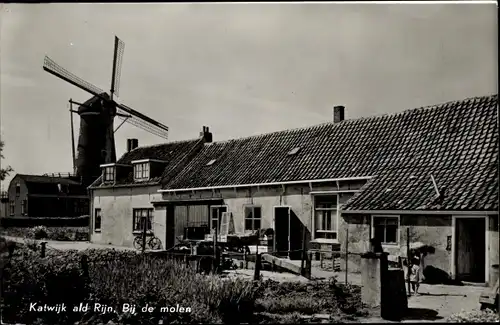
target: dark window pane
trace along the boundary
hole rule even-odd
[[[386,229],[382,226],[375,226],[374,229],[374,238],[382,242],[386,241],[385,240],[384,235],[384,229]]]
[[[245,230],[252,230],[252,219],[245,219]]]
[[[396,243],[397,241],[397,226],[386,226],[386,242],[389,243]]]
[[[261,228],[261,220],[259,219],[254,219],[254,226],[253,230],[256,230]]]
[[[254,207],[254,218],[260,219],[261,217],[261,208],[259,207]]]
[[[253,214],[252,211],[252,207],[245,207],[245,218],[252,218]]]

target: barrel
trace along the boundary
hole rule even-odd
[[[493,264],[492,266],[491,264],[489,275],[489,287],[494,287],[499,277],[499,264]]]

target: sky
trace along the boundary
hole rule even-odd
[[[215,141],[319,124],[332,120],[332,106],[346,106],[346,119],[383,114],[460,99],[497,93],[497,10],[495,4],[385,4],[325,3],[231,3],[81,4],[0,4],[0,114],[1,138],[5,143],[2,166],[11,165],[16,171],[1,184],[6,188],[15,173],[39,174],[72,171],[69,98],[82,103],[91,97],[87,93],[43,71],[43,59],[46,54],[62,66],[83,79],[105,90],[110,89],[114,34],[125,42],[119,101],[169,126],[169,141],[197,138],[204,125],[209,126]],[[166,141],[125,123],[115,134],[117,158],[125,152],[127,138],[139,138],[139,145],[157,144]],[[74,125],[78,134],[79,118],[75,116]]]

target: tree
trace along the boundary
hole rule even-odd
[[[9,173],[13,171],[12,167],[10,166],[5,167],[7,168],[0,168],[0,181],[3,181],[9,174]],[[3,159],[4,157],[2,153],[4,145],[4,142],[0,140],[0,159]]]

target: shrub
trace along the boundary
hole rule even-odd
[[[488,309],[482,311],[475,311],[469,312],[463,311],[459,313],[450,316],[445,320],[448,322],[453,322],[464,323],[471,322],[478,323],[483,322],[487,323],[494,322],[499,322],[499,318],[498,314]]]
[[[248,319],[252,316],[257,286],[250,281],[221,279],[215,276],[203,276],[174,261],[145,256],[132,251],[121,252],[110,250],[65,251],[61,252],[48,249],[46,258],[39,258],[38,253],[24,247],[15,252],[10,264],[5,269],[4,320],[8,322],[34,323],[38,320],[46,324],[65,324],[83,321],[93,324],[112,321],[127,324],[157,324],[161,318],[165,322],[198,322],[236,322],[240,319]],[[53,304],[65,302],[69,309],[80,303],[99,303],[114,307],[117,313],[101,314],[96,312],[80,313],[37,313],[29,312],[29,304],[33,302]],[[158,309],[152,313],[138,313],[133,315],[122,312],[121,307],[123,303],[135,305],[137,309],[147,304]],[[178,305],[191,308],[192,313],[160,313],[159,307]],[[89,260],[88,277],[80,265],[80,259],[83,254],[87,255]]]
[[[38,226],[31,228],[28,236],[29,238],[40,239],[46,239],[48,236],[48,231],[46,227],[44,226]]]

